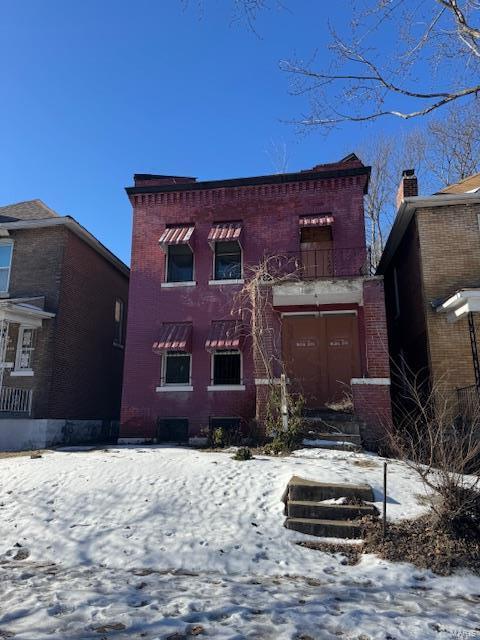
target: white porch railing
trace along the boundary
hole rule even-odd
[[[32,398],[32,389],[22,389],[18,388],[2,387],[0,390],[0,412],[17,413],[24,413],[31,414]]]

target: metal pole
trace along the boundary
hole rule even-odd
[[[383,539],[386,535],[387,519],[386,521],[387,499],[387,462],[384,462],[383,473]]]
[[[286,379],[285,374],[281,374],[280,380],[281,390],[281,407],[282,427],[285,433],[288,429],[288,413],[287,400],[286,383]]]
[[[478,391],[480,388],[480,369],[478,351],[475,326],[473,315],[471,311],[468,314],[468,322],[470,338],[472,355],[474,371],[475,375],[475,383]]]

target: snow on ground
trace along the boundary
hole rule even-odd
[[[313,538],[285,529],[281,496],[292,474],[319,481],[371,483],[379,508],[382,497],[382,460],[374,455],[306,449],[284,458],[259,457],[247,462],[232,461],[231,455],[176,448],[130,448],[86,451],[72,450],[56,451],[34,460],[24,457],[0,459],[0,639],[14,633],[17,640],[40,640],[44,638],[168,638],[203,631],[210,637],[235,639],[246,638],[374,638],[406,639],[480,638],[480,579],[467,574],[442,579],[403,563],[394,565],[366,555],[357,567],[345,566],[343,558],[295,546],[294,541]],[[422,485],[404,464],[389,462],[388,517],[408,518],[421,513]],[[13,560],[19,549],[31,553],[26,560]]]

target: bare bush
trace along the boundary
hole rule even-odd
[[[442,527],[462,535],[468,535],[474,531],[477,536],[480,523],[480,495],[479,491],[480,473],[480,407],[469,419],[459,414],[456,398],[443,379],[436,381],[427,380],[423,374],[415,374],[404,369],[402,376],[403,390],[399,398],[394,401],[395,426],[388,429],[389,446],[393,454],[407,463],[419,476],[429,491],[431,512],[436,522]]]

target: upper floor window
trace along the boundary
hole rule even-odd
[[[193,252],[188,244],[173,244],[168,246],[167,257],[167,282],[193,282]]]
[[[121,346],[123,346],[124,342],[124,301],[118,298],[115,300],[114,315],[114,344]]]
[[[9,286],[10,274],[13,249],[13,243],[10,239],[5,241],[0,241],[0,293],[4,293],[8,292]]]
[[[214,268],[214,280],[224,280],[241,279],[242,275],[242,257],[241,248],[239,242],[235,240],[233,241],[218,241],[215,243]]]

